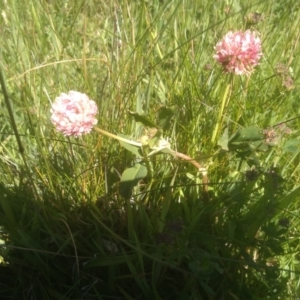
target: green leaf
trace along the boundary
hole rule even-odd
[[[243,128],[239,130],[230,138],[229,143],[230,144],[237,144],[241,143],[259,141],[263,141],[264,137],[261,129],[257,128],[258,127],[250,126],[252,127]]]
[[[298,151],[299,151],[300,140],[298,139],[290,139],[292,140],[287,140],[284,145],[283,150],[283,152],[287,153],[285,152],[296,153]]]
[[[224,131],[224,132],[221,138],[219,139],[217,144],[224,150],[226,151],[230,150],[228,148],[228,129],[227,127]]]
[[[261,129],[257,128],[258,127],[250,126],[252,127],[243,128],[239,130],[231,136],[228,142],[228,148],[231,149],[259,150],[264,151],[268,148],[264,145],[263,140],[264,142],[264,136]]]
[[[195,274],[205,276],[206,276],[214,271],[213,270],[211,263],[208,259],[203,259],[200,261],[192,261],[188,263],[188,266],[191,271]]]
[[[120,188],[120,195],[127,199],[130,199],[132,195],[132,191],[133,187],[137,185],[138,182],[142,179],[147,176],[147,167],[141,164],[136,164],[134,167],[126,169],[123,173],[121,177]]]
[[[139,122],[148,127],[155,128],[157,128],[157,126],[154,122],[144,115],[142,115],[138,113],[130,111],[127,112],[134,118],[136,122]]]
[[[164,106],[160,108],[158,112],[158,123],[159,127],[163,129],[164,130],[168,130],[171,126],[171,121],[174,116],[174,111],[170,108],[168,108]]]
[[[215,295],[215,293],[212,288],[207,285],[204,281],[201,281],[201,286],[202,286],[209,297],[214,297]]]
[[[287,208],[294,204],[299,199],[300,195],[300,185],[293,190],[285,195],[278,201],[278,205],[276,207],[276,213],[273,215],[275,216],[274,219],[277,215],[277,214],[283,211],[287,210]]]
[[[129,144],[123,141],[119,141],[122,147],[123,147],[138,157],[141,157],[141,155],[139,151],[141,149],[140,147]],[[128,136],[121,134],[116,134],[119,136],[123,138],[130,139],[128,140],[132,139]]]

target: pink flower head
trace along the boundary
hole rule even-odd
[[[213,57],[221,64],[226,72],[230,73],[234,73],[238,75],[246,74],[248,75],[252,72],[254,67],[259,64],[258,62],[262,55],[261,48],[261,41],[259,37],[253,32],[249,30],[243,32],[239,31],[235,32],[228,32],[223,38],[214,48],[216,53]]]
[[[95,116],[98,112],[97,104],[92,100],[89,99],[87,95],[81,93],[76,91],[71,91],[67,94],[63,93],[58,97],[55,100],[50,111],[52,114],[51,121],[54,125],[58,131],[62,132],[65,136],[80,136],[85,133],[89,133],[93,127],[93,126],[97,124],[97,120]]]

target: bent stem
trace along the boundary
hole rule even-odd
[[[204,198],[207,203],[208,199],[208,181],[207,172],[205,168],[204,168],[196,161],[189,156],[185,154],[175,151],[169,148],[169,146],[164,145],[160,147],[158,147],[152,152],[148,155],[148,157],[160,152],[173,155],[174,157],[183,159],[193,164],[197,169],[197,170],[201,172],[203,177],[203,188]],[[142,147],[142,143],[134,141],[124,138],[121,137],[108,132],[97,127],[94,127],[95,130],[107,136],[134,146]]]
[[[192,158],[185,154],[175,151],[173,151],[173,155],[178,158],[188,161],[194,165],[202,174],[203,186],[203,194],[205,203],[208,203],[209,199],[208,190],[208,182],[209,182],[207,174],[207,170],[196,161]]]
[[[94,127],[95,130],[107,136],[115,139],[119,141],[121,141],[134,146],[141,147],[142,147],[142,143],[137,142],[124,138],[121,137],[108,132],[97,127]]]

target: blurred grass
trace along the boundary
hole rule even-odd
[[[110,1],[8,0],[1,3],[0,33],[1,37],[0,62],[18,130],[24,149],[24,157],[20,153],[2,94],[1,98],[0,195],[0,218],[2,241],[1,254],[5,261],[0,268],[1,288],[0,294],[3,299],[148,299],[264,299],[289,299],[299,294],[299,207],[298,203],[299,169],[299,83],[299,6],[298,1],[222,1]],[[97,102],[99,109],[99,127],[114,133],[123,133],[137,140],[143,133],[144,127],[133,120],[127,111],[135,111],[159,122],[159,110],[164,107],[172,111],[172,117],[163,135],[171,140],[172,148],[196,158],[208,166],[211,202],[203,205],[201,179],[189,165],[162,155],[151,160],[152,174],[146,178],[131,202],[122,198],[118,189],[121,173],[133,164],[134,157],[115,142],[94,132],[81,138],[66,138],[56,132],[50,121],[50,105],[57,95],[70,90],[82,91]],[[263,59],[251,78],[225,76],[212,58],[214,45],[228,30],[242,30],[250,27],[260,33],[263,45]],[[217,140],[228,130],[230,136],[239,129],[254,125],[263,130],[291,119],[286,125],[292,129],[292,135],[282,137],[279,144],[263,152],[251,151],[247,154],[221,151],[211,140],[219,114],[219,107],[227,86],[232,83],[229,105],[224,113],[222,127],[217,136]],[[245,17],[254,12],[263,14],[262,21],[252,26],[246,25]],[[261,172],[259,180],[253,183],[246,180],[247,171],[254,166]],[[283,64],[288,71],[285,75],[278,75],[278,64]],[[292,86],[285,84],[288,75],[293,81]],[[274,188],[274,184],[281,180],[280,188]],[[279,206],[281,212],[273,213]]]

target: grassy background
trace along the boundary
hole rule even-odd
[[[299,167],[299,34],[300,6],[297,0],[277,1],[183,1],[114,1],[7,0],[0,3],[1,67],[17,127],[15,132],[2,92],[1,96],[0,149],[0,212],[1,236],[0,299],[292,299],[299,294]],[[51,102],[61,93],[76,90],[87,94],[99,106],[98,127],[114,133],[121,133],[138,140],[148,129],[129,115],[128,111],[144,114],[157,123],[173,148],[194,158],[207,167],[210,181],[208,204],[203,201],[201,174],[191,165],[163,154],[153,157],[148,163],[148,176],[135,188],[132,200],[121,198],[119,191],[120,174],[137,159],[115,141],[94,132],[81,138],[67,138],[56,132],[50,121]],[[259,31],[263,47],[263,59],[250,78],[224,74],[213,58],[214,47],[220,38],[230,30],[243,30],[247,28]],[[272,143],[261,140],[259,145],[251,141],[229,140],[238,130],[253,133],[254,127],[259,131],[275,129],[277,137]],[[264,15],[258,24],[250,24],[246,20],[254,11]],[[218,113],[228,87],[228,104],[222,117]],[[217,136],[212,136],[217,122],[221,122]],[[17,143],[16,135],[22,140],[23,153]]]

